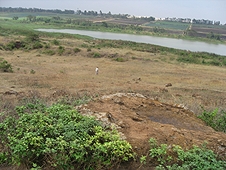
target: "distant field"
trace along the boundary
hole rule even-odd
[[[174,22],[164,21],[153,21],[155,22],[150,22],[144,25],[147,26],[154,27],[158,27],[166,29],[171,29],[182,30],[186,30],[189,26],[191,24],[187,23]]]
[[[196,35],[197,36],[202,37],[206,37],[212,34],[217,35],[219,35],[221,40],[226,40],[226,26],[224,25],[213,25],[197,24],[193,24],[192,26],[192,30],[195,31]]]

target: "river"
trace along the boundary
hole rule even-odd
[[[203,42],[193,41],[178,39],[160,37],[156,37],[143,35],[136,35],[130,34],[114,33],[95,31],[80,30],[68,29],[36,29],[37,31],[48,32],[55,32],[64,33],[75,34],[84,35],[99,39],[120,40],[131,41],[141,43],[145,43],[157,45],[172,48],[178,49],[187,50],[195,52],[203,52],[214,53],[220,55],[226,56],[226,45],[222,44],[214,44]]]

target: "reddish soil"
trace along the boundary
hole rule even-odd
[[[148,154],[149,147],[148,140],[151,138],[155,138],[160,143],[165,143],[169,145],[175,144],[181,146],[185,149],[189,149],[194,145],[200,146],[206,142],[208,147],[213,150],[223,158],[226,159],[226,134],[218,132],[207,126],[192,112],[182,105],[171,105],[162,103],[153,99],[148,98],[139,94],[131,93],[119,93],[112,95],[104,96],[93,101],[87,105],[79,107],[80,113],[96,116],[100,120],[107,124],[115,125],[119,131],[123,134],[122,136],[132,145],[135,152],[140,156]],[[133,165],[129,168],[135,169],[141,164]],[[148,167],[143,167],[143,169],[148,169]]]

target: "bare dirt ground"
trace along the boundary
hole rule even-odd
[[[200,120],[195,115],[202,113],[201,106],[207,109],[214,109],[217,107],[225,110],[226,106],[226,68],[222,67],[206,66],[178,63],[174,60],[175,56],[168,54],[156,54],[145,52],[139,52],[128,49],[116,49],[112,48],[94,49],[89,53],[86,48],[79,47],[82,43],[92,43],[81,40],[75,40],[63,39],[59,42],[68,50],[77,47],[81,48],[81,52],[75,54],[67,52],[62,55],[55,55],[51,56],[43,54],[41,50],[35,50],[27,52],[16,50],[12,52],[0,50],[0,56],[12,64],[14,73],[4,73],[0,72],[0,90],[1,102],[7,105],[7,101],[11,103],[14,99],[29,95],[35,95],[39,94],[50,100],[65,95],[82,94],[91,95],[95,98],[89,103],[77,108],[82,114],[91,114],[108,124],[114,124],[122,134],[122,137],[129,141],[138,155],[146,155],[148,151],[148,141],[151,137],[156,138],[159,143],[166,143],[170,145],[177,144],[187,149],[194,145],[201,145],[204,141],[208,142],[207,146],[226,159],[226,134],[214,131],[212,128],[208,127]],[[125,62],[116,62],[110,56],[116,56],[127,59]],[[97,52],[101,54],[102,58],[96,58],[88,57],[92,52]],[[127,168],[138,169],[137,164],[127,166]],[[95,68],[99,66],[99,74],[95,76]],[[143,167],[143,169],[150,169],[150,167]],[[6,41],[3,37],[0,42]],[[173,86],[165,86],[169,83]]]

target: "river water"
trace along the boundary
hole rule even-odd
[[[157,45],[167,47],[178,49],[187,50],[195,52],[203,52],[214,53],[220,55],[226,56],[226,45],[222,44],[214,44],[202,42],[177,39],[169,38],[157,37],[142,35],[134,35],[130,34],[112,33],[107,32],[91,31],[84,30],[64,29],[36,29],[37,31],[50,32],[55,32],[64,33],[75,34],[84,35],[99,39],[120,40],[131,41],[141,43],[145,43]]]

